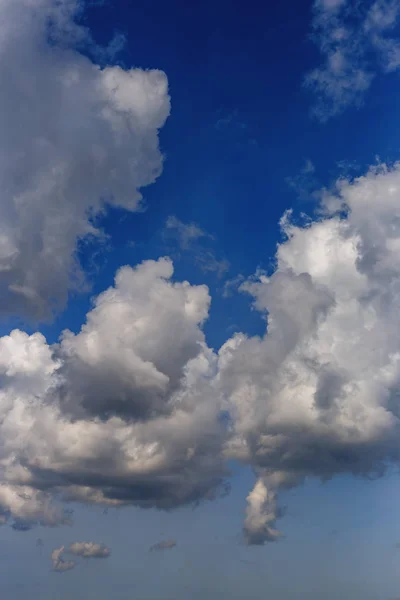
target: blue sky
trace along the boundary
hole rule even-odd
[[[398,209],[400,205],[398,111],[400,52],[400,6],[397,0],[288,2],[284,3],[151,1],[131,4],[121,0],[88,3],[77,13],[75,0],[39,0],[33,8],[24,0],[0,0],[5,42],[0,44],[0,72],[7,83],[0,97],[4,138],[0,145],[0,174],[6,191],[0,215],[0,400],[2,404],[0,517],[4,519],[0,541],[0,593],[11,600],[32,596],[43,599],[154,600],[215,598],[394,599],[399,597],[399,428],[397,359],[399,355]],[[67,547],[85,539],[112,549],[108,558],[74,556]],[[118,269],[166,256],[174,262],[174,275],[160,262],[113,280]],[[74,290],[69,276],[76,253],[86,283]],[[65,571],[49,554],[64,545],[63,561],[75,560],[74,568]],[[175,548],[151,553],[148,548],[163,540],[176,540]],[[89,156],[95,146],[106,154],[99,172]],[[118,34],[126,39],[117,53],[103,50]],[[44,25],[54,19],[56,33],[50,51]],[[282,232],[278,221],[291,208],[293,222]],[[310,393],[322,414],[304,412]],[[65,524],[64,508],[48,509],[53,504],[73,510],[73,523]],[[133,88],[124,77],[131,69],[139,71]],[[143,193],[143,209],[133,202],[135,188]],[[185,421],[181,421],[175,406],[184,398]],[[341,200],[347,207],[344,214],[329,208]],[[151,80],[150,68],[166,73],[168,92],[162,74]],[[98,229],[95,236],[85,236],[89,222]],[[27,341],[21,331],[46,336]],[[229,482],[229,493],[218,493],[220,482]],[[154,447],[159,464],[148,466]],[[58,340],[66,328],[75,334]],[[228,353],[242,334],[245,341]],[[78,333],[92,308],[85,331]],[[112,285],[109,295],[95,299]],[[20,337],[8,336],[17,327]]]

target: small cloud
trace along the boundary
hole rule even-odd
[[[171,549],[177,545],[177,542],[174,540],[168,540],[164,541],[161,541],[157,543],[150,547],[150,551],[161,551]]]
[[[75,567],[75,561],[70,561],[64,560],[63,555],[65,548],[64,546],[59,547],[61,548],[55,549],[51,552],[51,559],[53,567],[53,571],[59,572],[63,572],[71,570]]]
[[[165,226],[176,238],[181,248],[185,250],[189,249],[193,243],[204,237],[212,239],[212,236],[208,234],[195,224],[193,223],[186,224],[174,216],[169,216]]]
[[[110,549],[101,543],[87,542],[73,542],[69,547],[67,551],[68,553],[85,558],[106,558],[110,556]]]

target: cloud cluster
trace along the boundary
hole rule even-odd
[[[312,71],[305,77],[305,85],[317,94],[317,102],[313,113],[323,121],[341,112],[349,105],[359,105],[377,73],[385,73],[397,70],[400,65],[400,39],[395,35],[400,15],[400,6],[397,0],[375,0],[362,3],[353,3],[348,0],[315,0],[312,37],[319,48],[324,60],[323,64]]]
[[[68,517],[57,502],[58,497],[114,506],[130,502],[142,507],[169,508],[213,496],[223,480],[225,469],[221,451],[225,428],[219,417],[219,408],[214,389],[217,358],[205,343],[201,325],[207,317],[210,300],[207,287],[171,282],[173,268],[168,258],[143,263],[134,269],[126,266],[117,272],[115,285],[99,296],[80,333],[64,332],[59,344],[49,347],[41,334],[28,335],[18,329],[0,339],[0,464],[2,471],[2,484],[0,488],[0,509],[14,519],[30,523],[52,524],[67,521]]]
[[[0,126],[2,133],[0,143],[0,176],[1,184],[0,221],[0,314],[17,313],[25,317],[42,319],[64,305],[69,289],[80,287],[85,280],[77,256],[78,243],[85,237],[102,235],[96,228],[95,217],[109,204],[137,211],[141,202],[140,188],[153,182],[162,170],[162,158],[158,145],[158,129],[164,124],[170,109],[166,75],[161,71],[124,70],[117,66],[101,68],[73,48],[90,42],[89,34],[73,21],[80,4],[77,0],[36,0],[0,0]]]
[[[113,506],[131,504],[144,508],[168,509],[213,498],[223,487],[230,459],[251,465],[258,479],[247,499],[244,533],[248,543],[259,544],[281,538],[275,522],[282,515],[278,494],[311,476],[327,479],[339,473],[379,476],[390,462],[400,464],[400,368],[400,165],[372,169],[362,178],[339,181],[335,190],[323,193],[317,219],[296,224],[288,212],[280,222],[286,239],[277,247],[275,271],[270,275],[259,272],[248,280],[236,279],[266,320],[266,334],[259,338],[236,333],[217,353],[207,346],[202,327],[208,316],[211,297],[206,286],[174,281],[172,260],[164,258],[118,269],[114,284],[96,298],[79,333],[64,331],[58,343],[50,346],[40,333],[29,334],[17,329],[0,338],[0,524],[9,521],[15,529],[24,530],[36,523],[51,526],[70,523],[69,500]],[[140,200],[137,188],[153,180],[160,167],[157,132],[169,111],[165,77],[159,72],[125,71],[115,68],[99,69],[70,48],[85,36],[70,18],[77,5],[73,2],[0,0],[0,65],[11,94],[8,106],[4,89],[0,94],[1,117],[10,142],[0,150],[0,175],[4,180],[0,217],[1,310],[23,314],[41,316],[57,301],[63,300],[69,282],[77,240],[91,230],[90,218],[107,200],[134,210]],[[386,32],[395,18],[378,10],[382,3],[375,2],[363,16],[363,29]],[[106,556],[108,549],[96,543],[74,543],[68,551],[79,556]],[[320,18],[338,19],[347,2],[320,1]],[[51,553],[55,571],[71,570],[75,563],[63,560],[64,546]],[[43,40],[45,28],[54,43],[51,52]],[[197,240],[203,232],[192,228],[186,239]],[[19,91],[29,97],[29,108],[14,95]],[[186,236],[186,226],[175,219],[173,227]],[[26,46],[16,42],[26,27]],[[35,87],[32,72],[40,71]]]
[[[145,262],[135,268],[124,267],[118,271],[114,285],[98,297],[80,333],[64,332],[59,344],[49,347],[41,334],[28,335],[18,330],[0,339],[0,441],[2,477],[0,509],[18,522],[53,524],[69,520],[57,502],[58,498],[115,506],[130,503],[142,507],[167,509],[213,497],[224,480],[226,461],[234,459],[253,466],[258,481],[248,497],[244,531],[247,542],[257,544],[280,539],[275,522],[280,515],[279,492],[312,476],[328,479],[341,472],[372,476],[383,473],[388,462],[399,462],[400,370],[400,268],[398,258],[400,247],[400,164],[390,168],[382,166],[353,181],[340,180],[335,191],[322,194],[320,218],[302,225],[293,223],[289,213],[280,222],[286,238],[277,248],[276,271],[270,276],[260,273],[240,286],[253,297],[254,305],[266,318],[266,333],[262,338],[236,334],[216,353],[207,347],[201,327],[208,314],[210,298],[206,287],[172,281],[173,270],[170,259]]]
[[[51,553],[52,569],[57,572],[65,572],[73,569],[76,565],[75,561],[67,560],[63,557],[65,553],[71,554],[83,558],[108,558],[110,555],[110,549],[103,544],[91,542],[73,542],[66,550],[65,546],[55,549]]]

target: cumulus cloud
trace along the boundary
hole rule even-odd
[[[59,502],[59,498],[114,506],[130,503],[140,506],[166,509],[212,497],[223,482],[225,469],[221,451],[224,434],[215,388],[216,356],[206,345],[201,327],[208,314],[210,300],[207,287],[172,282],[173,268],[170,259],[143,262],[137,268],[124,267],[118,271],[114,286],[99,296],[80,333],[64,332],[59,344],[50,347],[39,332],[30,336],[18,329],[0,339],[0,451],[2,475],[0,490],[0,508],[15,520],[51,525],[69,521]]]
[[[161,541],[155,544],[150,547],[150,551],[161,551],[171,549],[177,545],[176,541],[171,539],[172,540],[169,540]]]
[[[1,185],[0,220],[0,315],[12,312],[26,317],[43,319],[65,303],[69,289],[80,287],[84,279],[77,257],[78,244],[84,237],[101,235],[95,225],[95,218],[108,204],[134,211],[140,208],[142,196],[139,189],[155,181],[163,166],[158,144],[158,131],[167,118],[170,108],[166,75],[158,70],[123,69],[114,65],[101,68],[74,49],[86,45],[93,49],[88,32],[74,23],[74,17],[81,4],[78,0],[36,0],[0,0],[0,123],[2,134],[0,144],[0,175]]]
[[[68,561],[63,558],[63,555],[65,548],[64,546],[59,547],[61,548],[55,549],[51,552],[51,559],[54,571],[59,572],[63,572],[71,570],[75,567],[75,561]]]
[[[353,181],[339,181],[336,191],[323,193],[320,219],[302,226],[293,223],[289,213],[281,220],[286,239],[277,249],[277,267],[272,276],[261,275],[242,284],[242,290],[252,295],[255,307],[265,315],[268,329],[264,337],[249,338],[242,334],[236,335],[221,348],[219,378],[231,417],[232,436],[226,444],[226,455],[252,464],[259,479],[249,496],[244,535],[251,544],[279,538],[274,522],[280,515],[276,497],[280,490],[297,485],[310,476],[328,479],[339,473],[374,476],[382,474],[389,462],[399,462],[400,372],[399,318],[400,312],[400,212],[400,164],[390,168],[382,166]]]
[[[241,283],[241,290],[251,296],[255,307],[266,319],[266,333],[258,338],[235,333],[217,353],[208,348],[201,328],[208,315],[210,299],[207,287],[173,281],[173,264],[167,257],[118,270],[114,285],[97,298],[79,334],[65,331],[57,345],[49,346],[42,335],[14,331],[0,339],[0,513],[13,523],[54,525],[71,521],[61,500],[119,506],[126,504],[164,509],[213,498],[223,486],[227,462],[233,459],[252,466],[257,480],[247,499],[244,533],[247,543],[260,544],[282,537],[275,523],[282,515],[279,499],[281,491],[302,483],[308,477],[327,479],[341,473],[370,476],[381,475],[389,463],[400,464],[400,367],[400,211],[400,164],[389,167],[382,165],[353,180],[339,180],[334,191],[324,191],[317,219],[296,224],[289,212],[280,221],[285,238],[277,249],[275,271],[269,276],[261,272]]]
[[[306,75],[305,85],[317,94],[317,102],[314,108],[314,114],[323,121],[341,112],[349,105],[359,106],[377,73],[396,71],[400,65],[400,40],[396,35],[395,29],[398,24],[400,15],[400,6],[397,0],[376,0],[363,3],[351,3],[347,0],[315,0],[312,27],[312,37],[319,48],[323,58],[323,64]]]
[[[110,549],[101,543],[87,542],[73,542],[69,547],[67,551],[68,553],[85,558],[108,558],[110,555]]]
[[[202,329],[210,308],[208,287],[173,281],[173,264],[168,257],[118,269],[114,285],[97,297],[79,333],[64,331],[58,343],[50,346],[42,334],[15,330],[0,339],[0,521],[22,531],[37,523],[50,526],[72,522],[63,502],[78,501],[112,507],[131,504],[144,508],[168,509],[214,497],[223,488],[229,460],[236,459],[253,467],[257,480],[247,499],[244,533],[248,543],[259,544],[281,538],[275,522],[282,515],[278,494],[312,476],[327,479],[337,474],[380,475],[390,461],[399,464],[400,303],[400,165],[372,169],[362,178],[338,181],[336,191],[323,193],[318,219],[298,225],[287,212],[281,223],[286,239],[277,247],[276,270],[270,277],[260,272],[247,281],[235,280],[265,318],[267,326],[262,338],[236,334],[217,353],[208,347]],[[75,256],[78,240],[97,232],[92,219],[108,202],[134,211],[141,203],[139,188],[152,182],[162,168],[157,133],[169,113],[166,77],[160,72],[98,67],[73,49],[88,35],[72,21],[77,5],[73,0],[53,1],[0,0],[0,68],[3,84],[0,95],[3,143],[0,147],[0,176],[3,180],[0,219],[0,312],[42,317],[65,300],[69,286],[82,278]],[[358,12],[359,34],[350,29],[347,2],[320,0],[316,5],[316,34],[328,64],[309,76],[318,93],[331,102],[330,115],[359,98],[372,76],[365,49],[367,41],[387,71],[396,68],[396,40],[389,35],[399,15],[395,2],[377,0]],[[208,237],[199,227],[169,220],[185,247]],[[68,551],[80,556],[105,556],[106,547],[90,542],[75,542]],[[71,570],[75,563],[63,560],[64,547],[52,551],[53,570]]]

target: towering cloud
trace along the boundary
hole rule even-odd
[[[158,146],[158,130],[164,123],[170,109],[166,76],[161,71],[124,70],[119,67],[100,68],[74,49],[90,42],[89,34],[73,22],[80,3],[76,0],[36,0],[0,0],[0,76],[2,83],[0,91],[0,172],[1,190],[0,213],[0,316],[10,312],[41,319],[64,305],[69,287],[81,286],[84,278],[76,254],[79,241],[86,237],[99,235],[93,220],[107,203],[135,211],[140,206],[141,198],[140,188],[153,182],[162,169],[162,159]]]
[[[335,194],[325,193],[322,203],[323,217],[302,227],[291,223],[290,214],[283,219],[282,226],[287,238],[277,249],[277,269],[270,277],[261,276],[244,284],[241,288],[253,296],[255,307],[267,317],[267,332],[262,339],[238,335],[227,342],[220,352],[220,381],[232,418],[233,435],[227,446],[228,455],[250,463],[259,478],[248,499],[245,533],[250,542],[257,543],[278,538],[273,522],[279,515],[276,495],[279,490],[296,485],[309,475],[327,479],[338,473],[378,474],[383,472],[388,461],[399,461],[400,371],[400,259],[400,164],[391,169],[381,167],[352,182],[340,182]]]

